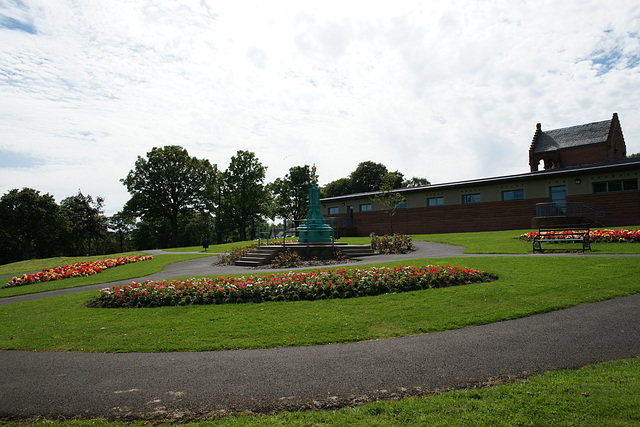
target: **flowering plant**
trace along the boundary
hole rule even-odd
[[[30,274],[24,274],[21,278],[15,277],[10,280],[3,288],[8,288],[49,281],[75,277],[87,276],[99,273],[103,270],[121,265],[152,259],[152,256],[138,256],[134,257],[115,258],[102,261],[94,261],[82,262],[71,265],[64,266],[48,269],[46,268],[39,272]]]
[[[395,234],[392,236],[386,235],[382,236],[378,236],[374,233],[370,233],[371,243],[371,248],[382,254],[405,254],[416,250],[415,245],[413,245],[411,237],[403,234]]]
[[[352,269],[318,270],[311,272],[293,272],[269,275],[261,277],[255,276],[237,278],[220,276],[211,278],[167,281],[149,281],[103,289],[99,298],[86,304],[90,307],[151,307],[196,304],[212,304],[278,301],[312,300],[371,296],[376,295],[458,285],[496,280],[497,276],[481,271],[468,268],[429,265],[421,266],[375,267]]]
[[[640,242],[640,230],[620,229],[615,230],[606,229],[602,230],[590,230],[589,235],[590,242],[603,243],[621,243],[628,242],[635,243]],[[547,232],[542,238],[546,240],[560,240],[570,238],[574,235],[579,234],[579,231],[563,230],[562,231],[552,232]],[[522,234],[519,238],[528,241],[532,240],[539,235],[539,232],[535,231]]]
[[[284,268],[295,267],[301,264],[302,260],[297,252],[292,251],[288,249],[287,251],[279,252],[276,256],[272,261],[271,265],[275,267]]]
[[[234,263],[242,258],[252,251],[253,249],[257,247],[256,243],[246,246],[239,246],[233,247],[227,252],[218,255],[218,263],[225,265],[230,265]]]

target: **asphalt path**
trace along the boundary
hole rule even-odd
[[[45,417],[49,418],[102,417],[119,419],[197,417],[232,411],[270,412],[298,408],[330,408],[380,399],[419,394],[519,378],[550,370],[581,367],[587,364],[640,356],[640,294],[514,320],[451,331],[400,338],[349,344],[270,349],[209,352],[100,354],[90,353],[0,351],[0,418]],[[164,277],[200,275],[192,270],[197,264],[189,261],[166,269]],[[436,257],[422,255],[422,250],[445,251],[445,247],[426,246],[411,258]],[[202,260],[201,269],[213,269],[210,259],[208,265]],[[362,263],[381,262],[370,256]]]

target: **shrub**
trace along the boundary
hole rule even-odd
[[[411,237],[403,234],[395,234],[392,236],[387,235],[381,236],[376,236],[375,233],[371,233],[371,245],[372,249],[377,251],[382,254],[402,254],[414,251],[416,249],[412,242]]]
[[[271,263],[273,267],[284,268],[296,267],[302,263],[302,259],[300,257],[297,252],[289,250],[285,251],[279,252],[276,256]]]
[[[242,258],[252,251],[253,249],[257,247],[256,243],[246,246],[239,246],[231,248],[229,252],[227,252],[218,255],[218,260],[219,264],[229,265],[234,263]]]

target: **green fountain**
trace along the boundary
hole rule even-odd
[[[304,243],[330,243],[332,239],[331,233],[332,227],[326,224],[321,212],[321,208],[318,184],[315,164],[312,168],[313,172],[312,186],[309,190],[309,203],[307,216],[302,225],[298,226],[299,238],[299,242]]]

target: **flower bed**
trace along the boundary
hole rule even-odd
[[[448,266],[400,266],[393,268],[377,267],[354,269],[319,270],[311,272],[292,272],[261,277],[254,276],[238,278],[220,277],[174,281],[150,281],[103,289],[99,298],[88,303],[87,307],[151,307],[196,304],[212,304],[278,301],[312,300],[368,296],[491,281],[496,280],[497,276],[473,269]]]
[[[36,273],[23,275],[21,278],[15,277],[10,280],[3,288],[8,288],[49,281],[75,277],[89,276],[100,272],[106,269],[126,264],[152,259],[152,256],[140,256],[136,257],[130,257],[110,259],[102,261],[83,262],[65,266],[46,269]]]
[[[640,242],[640,230],[621,229],[613,230],[606,229],[604,230],[590,230],[590,238],[591,242],[600,243],[623,243],[627,242],[632,243],[636,243]],[[564,231],[553,232],[549,232],[542,238],[545,240],[558,240],[560,241],[565,238],[570,238],[577,231],[563,230]],[[535,231],[522,234],[519,238],[528,241],[532,241],[539,233]]]

